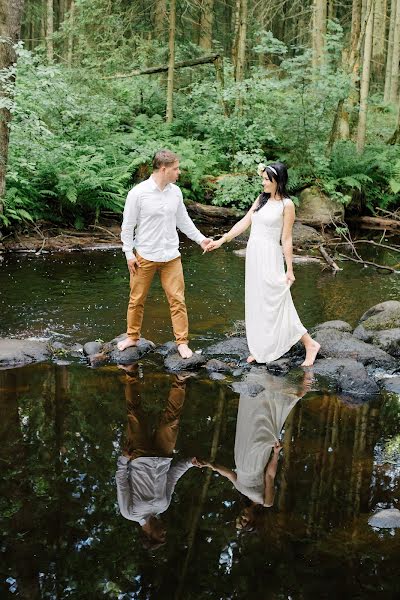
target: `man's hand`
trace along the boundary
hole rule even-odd
[[[209,238],[207,238],[203,240],[200,245],[204,252],[206,252],[209,245],[210,244],[214,241],[213,240]]]
[[[136,257],[132,257],[134,258],[127,260],[128,269],[131,275],[135,275],[136,273],[137,268],[141,267],[140,266],[138,261]]]

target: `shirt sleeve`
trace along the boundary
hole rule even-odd
[[[189,216],[186,208],[184,204],[183,199],[181,192],[180,193],[180,198],[177,211],[176,218],[176,222],[178,229],[184,233],[188,237],[197,243],[200,244],[206,237],[197,229],[192,220]]]
[[[129,510],[130,501],[131,493],[129,483],[128,464],[128,458],[124,456],[119,456],[117,464],[116,478],[117,490],[117,494],[118,502],[121,514],[124,518],[130,519]]]
[[[127,261],[128,260],[134,257],[133,249],[134,247],[134,231],[137,225],[139,212],[139,195],[136,189],[134,187],[128,194],[125,204],[123,216],[123,220],[121,230],[121,240],[123,244],[123,248],[122,249],[126,256]]]
[[[170,467],[167,477],[166,493],[167,495],[168,501],[170,504],[172,494],[178,481],[193,465],[191,460],[183,459],[185,460],[180,460]]]

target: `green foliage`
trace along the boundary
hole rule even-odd
[[[348,96],[351,81],[341,67],[342,29],[336,21],[329,22],[327,40],[328,60],[316,75],[312,68],[310,51],[287,46],[267,31],[256,32],[255,52],[262,56],[266,66],[253,66],[243,82],[235,83],[231,64],[225,59],[225,84],[223,92],[217,85],[213,65],[205,65],[176,72],[173,124],[165,124],[166,75],[141,76],[124,79],[103,78],[119,72],[165,62],[166,46],[148,39],[125,18],[131,7],[118,0],[112,6],[104,0],[79,1],[79,18],[74,25],[74,63],[71,69],[61,65],[45,66],[40,47],[35,55],[19,48],[18,76],[13,115],[6,193],[0,223],[9,227],[14,223],[44,219],[72,225],[79,229],[98,219],[103,211],[121,213],[128,188],[150,174],[152,155],[161,147],[171,148],[181,156],[181,177],[179,183],[187,199],[247,209],[261,191],[261,181],[255,174],[257,162],[280,159],[289,165],[289,191],[293,197],[304,187],[316,184],[338,202],[374,211],[375,207],[395,207],[400,194],[400,154],[398,145],[386,145],[384,141],[396,118],[394,111],[382,110],[381,98],[372,97],[369,110],[369,138],[364,154],[358,154],[353,142],[337,142],[328,157],[326,148],[339,100]],[[177,44],[177,60],[198,55],[201,51],[193,43]],[[70,32],[68,19],[56,36],[55,42],[61,54]],[[235,109],[239,91],[244,99],[243,109]],[[222,97],[229,115],[225,115],[221,105]],[[271,68],[272,57],[281,64]]]

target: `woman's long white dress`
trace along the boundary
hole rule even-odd
[[[283,225],[283,216],[284,206],[292,202],[289,198],[282,201],[270,200],[259,210],[252,214],[252,220],[251,231],[246,252],[245,303],[245,315],[247,342],[251,354],[257,362],[264,363],[276,360],[287,352],[307,331],[301,322],[293,303],[289,286],[286,281],[282,247],[280,243]]]
[[[283,379],[267,373],[261,374],[249,374],[245,380],[250,384],[261,384],[264,390],[255,397],[244,394],[240,394],[236,431],[234,452],[237,478],[234,486],[251,500],[259,504],[264,504],[265,474],[265,469],[275,442],[279,440],[280,433],[287,417],[298,401],[301,396],[296,387]]]

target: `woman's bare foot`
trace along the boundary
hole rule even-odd
[[[179,344],[177,347],[178,352],[183,359],[187,359],[192,357],[193,353],[190,349],[187,344]]]
[[[136,346],[138,342],[138,340],[135,340],[129,337],[128,337],[123,340],[117,343],[117,347],[119,351],[123,351],[127,348],[129,347]]]
[[[255,358],[252,355],[248,356],[248,357],[246,362],[249,363],[255,362]]]
[[[320,345],[319,343],[314,341],[313,343],[308,345],[306,348],[306,357],[304,361],[301,365],[301,366],[308,367],[312,366],[320,349]]]

